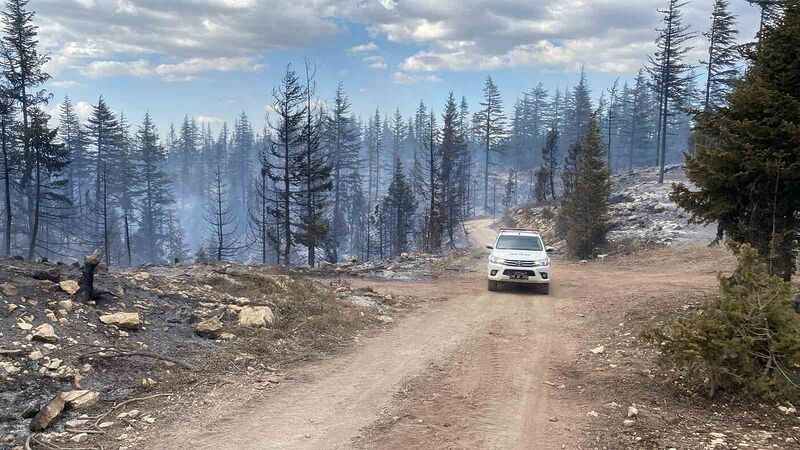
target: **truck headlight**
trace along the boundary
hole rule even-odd
[[[538,260],[534,261],[534,265],[537,266],[548,266],[550,263],[550,259],[548,258],[544,258],[546,259]]]
[[[501,265],[505,264],[505,260],[502,258],[497,257],[493,255],[490,255],[489,260],[492,263],[497,264],[501,264]]]

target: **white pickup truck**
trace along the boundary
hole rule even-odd
[[[487,271],[489,292],[498,290],[500,283],[510,283],[531,284],[535,285],[540,293],[549,295],[549,286],[551,278],[549,253],[554,250],[550,247],[545,247],[537,231],[525,229],[501,228],[494,244],[489,244],[485,247],[491,250]]]

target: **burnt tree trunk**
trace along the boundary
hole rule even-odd
[[[96,292],[94,286],[94,275],[97,267],[102,260],[102,252],[95,250],[92,254],[85,257],[83,271],[79,283],[81,291],[83,294],[84,301],[94,300],[96,297]]]

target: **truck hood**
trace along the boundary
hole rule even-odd
[[[548,258],[546,251],[536,251],[516,250],[510,249],[506,250],[502,249],[495,249],[492,254],[496,257],[511,260],[521,260],[526,261],[543,260]]]

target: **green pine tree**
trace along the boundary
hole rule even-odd
[[[576,156],[575,171],[572,188],[566,193],[559,211],[558,223],[563,224],[563,233],[566,240],[567,250],[570,255],[577,258],[588,258],[594,256],[598,249],[604,245],[609,228],[608,215],[608,199],[611,187],[610,172],[606,162],[606,154],[601,130],[597,118],[593,114],[588,125],[588,133],[576,144],[580,151]]]
[[[795,269],[797,251],[800,245],[800,130],[800,43],[800,2],[786,2],[785,16],[776,27],[766,29],[746,75],[729,97],[729,106],[716,112],[698,114],[697,121],[695,154],[687,157],[687,176],[699,189],[693,190],[682,184],[675,187],[672,197],[679,205],[691,213],[693,222],[718,224],[718,238],[725,236],[733,241],[752,245],[767,262],[771,272],[789,280]]]

